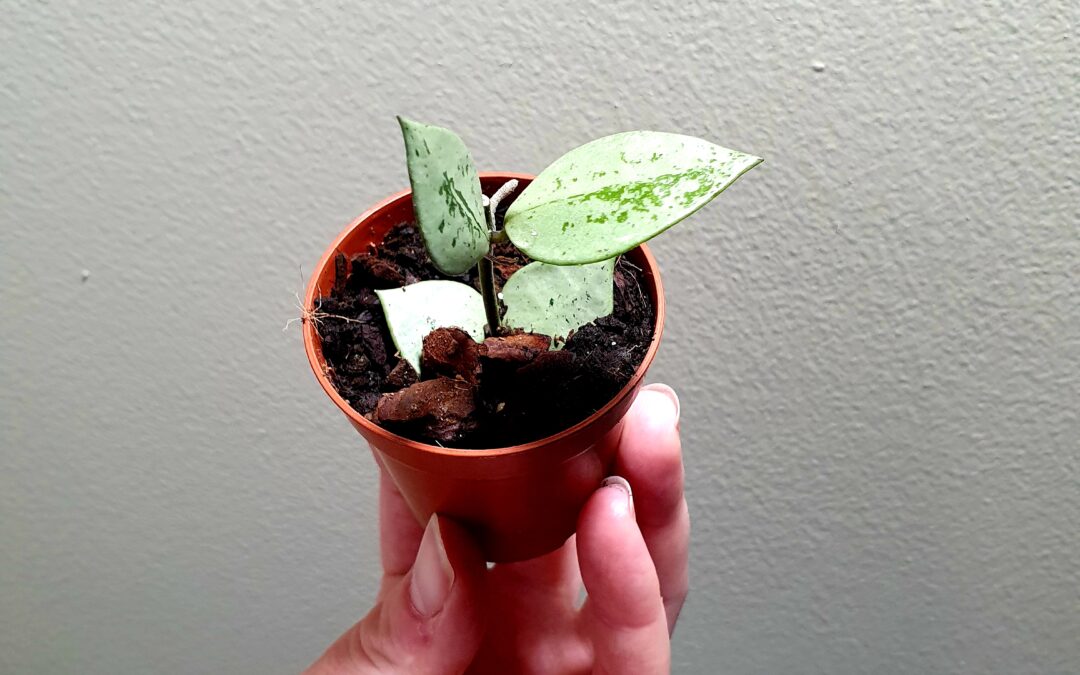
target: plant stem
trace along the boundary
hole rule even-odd
[[[490,259],[486,256],[477,263],[477,270],[488,323],[488,334],[492,336],[497,335],[501,322],[498,299],[495,287],[493,264]]]
[[[499,300],[495,289],[493,265],[489,257],[485,256],[477,263],[477,270],[488,323],[488,333],[493,336],[498,334],[501,323]],[[484,210],[490,233],[488,254],[491,255],[490,246],[506,239],[505,232],[496,229],[496,213],[499,203],[517,187],[519,182],[515,179],[511,179],[497,190],[491,198],[484,196],[483,201]]]

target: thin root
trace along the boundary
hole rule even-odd
[[[300,316],[289,319],[281,331],[285,332],[296,322],[309,322],[319,330],[321,327],[321,322],[326,319],[335,319],[350,323],[361,323],[359,320],[352,318],[321,311],[321,297],[316,302],[316,307],[309,311],[305,309],[299,297],[298,293],[295,293],[296,301],[296,307],[301,312]]]

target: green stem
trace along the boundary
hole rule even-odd
[[[486,256],[477,263],[477,270],[488,323],[488,334],[492,336],[497,335],[501,322],[498,299],[495,287],[493,264],[490,259]]]
[[[493,336],[498,334],[501,323],[500,309],[498,297],[495,287],[493,266],[490,257],[486,256],[477,263],[477,270],[488,323],[488,334]],[[490,199],[485,196],[483,201],[485,214],[490,233],[488,256],[491,252],[490,246],[506,239],[505,231],[496,230],[495,216],[499,203],[517,187],[519,181],[512,179],[497,190]]]

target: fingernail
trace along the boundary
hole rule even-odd
[[[623,492],[626,498],[626,505],[629,512],[633,513],[633,504],[632,489],[628,481],[620,476],[609,476],[604,479],[601,484],[601,488],[615,488]]]
[[[661,383],[653,383],[642,387],[642,391],[652,391],[660,393],[667,397],[674,407],[674,415],[673,424],[678,430],[681,408],[679,399],[673,388],[668,385]]]
[[[440,612],[448,597],[454,581],[454,573],[445,551],[437,516],[432,515],[426,527],[412,571],[409,593],[412,604],[421,616],[429,618]]]

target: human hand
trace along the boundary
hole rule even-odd
[[[670,662],[669,637],[688,590],[689,515],[683,493],[683,474],[678,428],[679,403],[673,391],[662,384],[643,388],[623,421],[602,442],[616,445],[616,478],[609,479],[591,497],[580,514],[576,535],[557,551],[529,561],[496,565],[489,570],[466,531],[450,519],[433,516],[424,528],[418,525],[385,472],[380,479],[380,520],[383,578],[375,605],[366,617],[339,638],[307,672],[311,675],[337,675],[357,673],[479,674],[490,673],[668,673]],[[578,604],[582,583],[588,595],[583,605]]]

